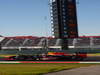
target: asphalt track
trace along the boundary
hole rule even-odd
[[[83,61],[0,61],[0,63],[100,63],[100,56],[92,56],[90,57],[85,58]]]
[[[89,67],[84,67],[73,69],[61,71],[52,73],[44,74],[45,75],[100,75],[100,66],[98,65],[94,65]]]
[[[100,61],[100,56],[89,56],[82,61]]]

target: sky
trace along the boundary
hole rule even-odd
[[[50,14],[49,3],[48,5],[49,0],[0,0],[0,35],[5,36],[51,36],[51,29],[50,18]],[[96,35],[100,35],[100,0],[79,0],[79,3],[77,3],[77,12],[78,26],[79,34],[80,36],[85,35],[89,35],[91,36]]]

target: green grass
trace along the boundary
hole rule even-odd
[[[45,73],[54,72],[64,70],[75,68],[89,66],[92,64],[0,64],[0,75],[41,75]]]
[[[13,54],[14,55],[5,54],[7,55],[1,54],[0,53],[0,57],[12,56],[17,56]]]
[[[92,54],[88,54],[87,56],[100,56],[100,53],[90,53]]]

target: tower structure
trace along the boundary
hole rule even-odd
[[[62,39],[62,49],[67,49],[68,48],[67,43],[68,43],[67,40],[69,38],[74,38],[78,37],[78,31],[77,22],[76,7],[76,0],[50,0],[51,15],[51,19],[52,31],[54,37]]]

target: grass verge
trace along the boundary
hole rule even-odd
[[[87,54],[87,56],[100,56],[100,53],[90,53],[92,54]]]
[[[82,67],[84,67],[89,66],[94,64],[0,64],[0,75],[41,75],[45,73],[55,72],[58,71],[70,69]]]

